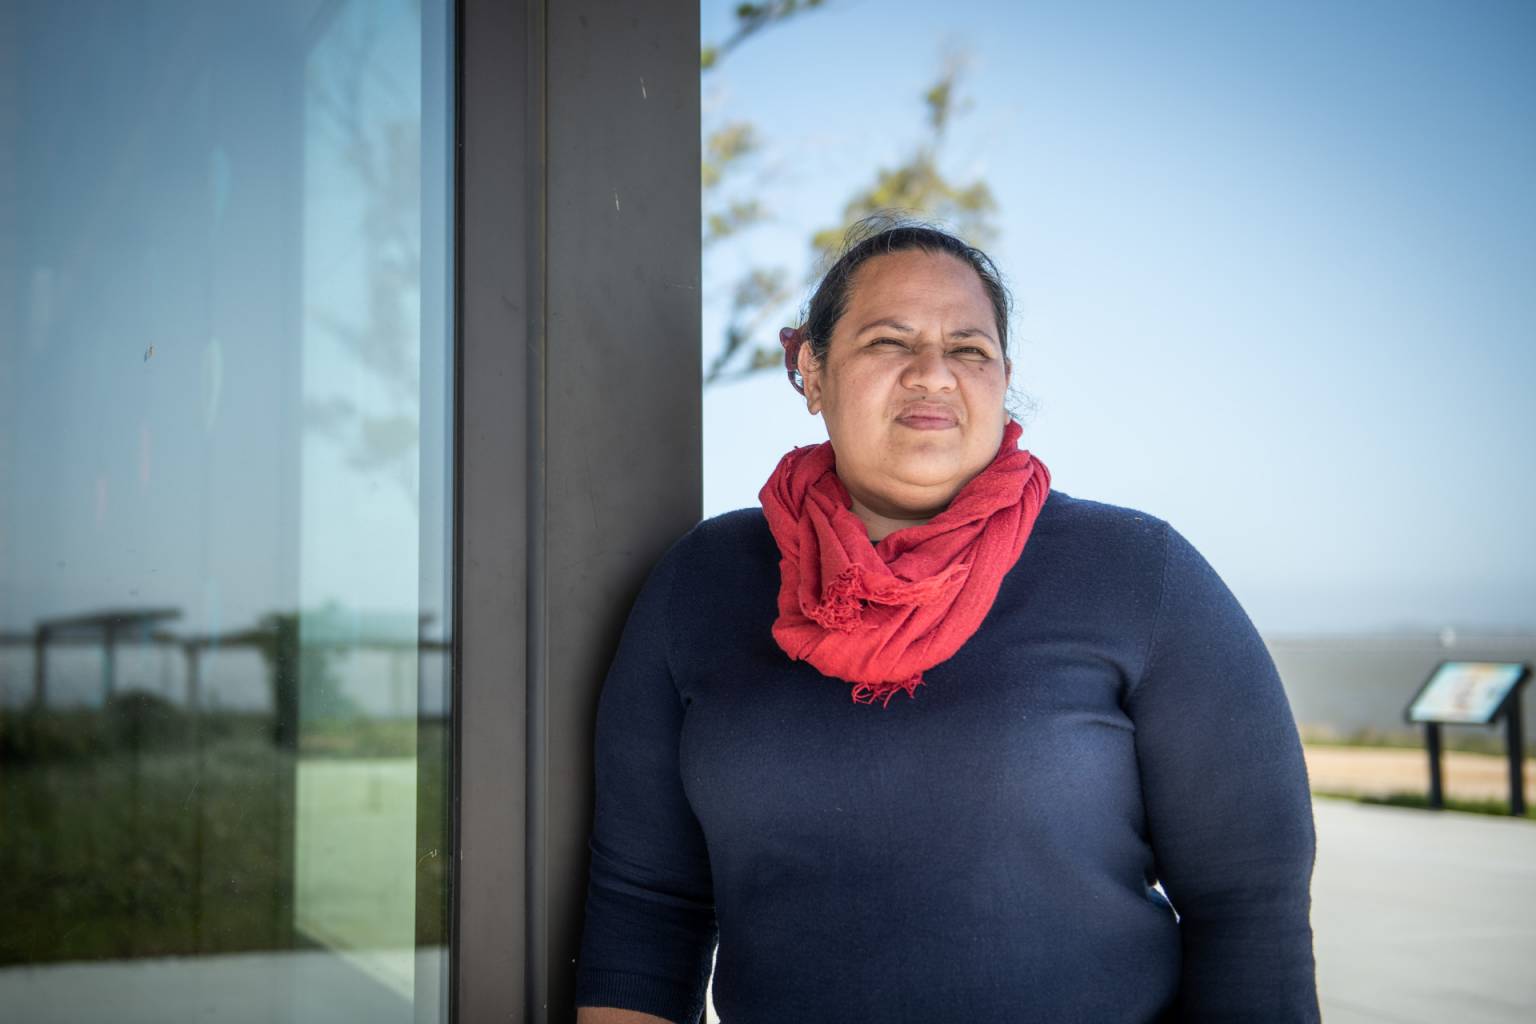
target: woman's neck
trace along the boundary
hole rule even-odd
[[[905,527],[925,524],[933,519],[932,515],[893,516],[876,512],[863,504],[856,498],[852,498],[852,511],[864,522],[872,543],[877,543],[890,534]]]

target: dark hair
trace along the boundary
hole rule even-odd
[[[841,253],[822,278],[810,300],[801,327],[803,343],[809,345],[812,357],[819,361],[825,358],[836,325],[846,311],[852,279],[858,268],[873,257],[908,250],[948,254],[966,262],[976,273],[992,304],[999,336],[998,341],[1006,359],[1008,355],[1008,330],[1011,300],[997,267],[987,254],[952,234],[929,224],[910,221],[888,214],[879,214],[856,222],[846,235]]]

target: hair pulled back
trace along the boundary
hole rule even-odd
[[[975,271],[993,307],[1000,347],[1007,359],[1011,299],[995,264],[987,254],[952,234],[930,224],[909,220],[889,214],[880,214],[859,220],[847,232],[840,255],[825,273],[810,300],[800,328],[801,342],[809,346],[812,357],[818,361],[824,360],[836,325],[847,309],[853,278],[859,267],[874,257],[909,250],[948,254],[965,262]]]

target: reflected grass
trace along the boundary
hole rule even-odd
[[[294,929],[296,773],[300,759],[422,756],[417,765],[416,811],[419,826],[444,820],[443,723],[416,721],[304,723],[299,755],[274,743],[271,716],[211,713],[194,723],[120,710],[81,710],[38,716],[7,715],[0,725],[0,919],[0,964],[278,950],[304,946],[310,941]],[[417,871],[417,894],[402,897],[417,904],[416,937],[422,943],[442,942],[444,930],[439,898],[419,896],[423,888],[440,893],[447,857],[424,858]]]

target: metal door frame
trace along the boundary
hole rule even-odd
[[[698,519],[701,506],[699,295],[700,274],[698,6],[659,0],[459,0],[456,22],[454,692],[453,846],[450,1005],[454,1021],[573,1021],[574,971],[585,886],[592,780],[592,721],[604,671],[637,588],[665,547]]]

